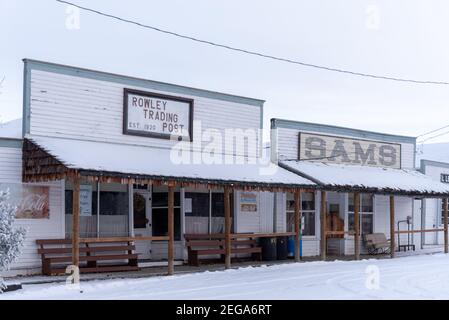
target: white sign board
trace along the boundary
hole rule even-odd
[[[251,192],[241,192],[240,195],[240,212],[249,212],[254,213],[258,211],[257,204],[257,193]]]
[[[299,160],[314,161],[329,163],[348,164],[368,166],[383,167],[401,169],[401,145],[399,144],[342,137],[305,133],[301,132],[299,135]]]
[[[92,214],[92,186],[90,185],[80,185],[80,215],[83,216],[91,216]]]
[[[160,138],[192,141],[193,108],[193,100],[184,98],[163,95],[152,93],[133,90],[129,89],[125,89],[124,94],[124,113],[123,134],[145,136]]]

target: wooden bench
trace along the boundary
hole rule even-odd
[[[80,263],[80,272],[84,273],[95,272],[133,271],[139,270],[138,265],[138,254],[133,253],[135,246],[132,241],[125,241],[103,240],[105,241],[86,242],[80,243],[79,251],[80,255],[79,259]],[[68,239],[41,239],[36,241],[38,247],[38,254],[41,255],[42,263],[42,271],[44,275],[63,274],[66,272],[66,267],[70,265],[72,261],[72,240]]]
[[[374,233],[372,234],[368,234],[364,235],[364,242],[369,254],[385,254],[390,253],[390,240],[387,240],[387,239],[384,233]]]
[[[188,264],[198,266],[200,265],[200,256],[220,255],[222,260],[224,260],[225,250],[225,241],[223,235],[185,235],[186,245],[188,252]],[[231,254],[251,254],[251,257],[255,260],[261,260],[262,254],[262,248],[260,247],[255,239],[245,239],[241,240],[237,239],[231,239]]]

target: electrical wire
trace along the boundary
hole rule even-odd
[[[441,85],[449,85],[449,82],[441,81],[421,80],[402,78],[390,76],[372,74],[348,70],[309,63],[282,57],[275,56],[232,46],[198,38],[191,36],[163,29],[124,18],[86,7],[68,1],[60,0],[54,0],[57,2],[69,5],[77,8],[86,11],[123,22],[131,24],[180,38],[233,51],[264,58],[312,68],[362,77],[410,83],[418,84]]]

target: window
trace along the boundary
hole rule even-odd
[[[360,234],[373,234],[373,228],[374,196],[371,194],[361,194],[360,197],[359,209],[359,213],[360,227],[359,225]],[[349,193],[348,196],[348,227],[349,231],[354,231],[354,193]]]
[[[185,192],[185,234],[208,234],[210,229],[210,223],[209,219],[210,213],[210,190],[205,190],[202,192]]]
[[[168,236],[168,192],[153,192],[152,197],[152,236]],[[174,196],[174,239],[177,241],[181,240],[181,230],[180,207],[180,193],[175,191]]]
[[[444,183],[449,183],[449,174],[441,174],[441,182]]]
[[[210,209],[209,207],[210,203],[210,196],[209,192],[187,192],[186,191],[185,196],[186,201],[191,201],[191,211],[186,211],[185,214],[186,217],[209,217],[209,213]]]
[[[444,201],[440,200],[441,204],[441,225],[444,225]]]
[[[302,236],[315,236],[315,196],[313,192],[308,192],[306,193],[301,193],[302,225]],[[294,216],[294,209],[295,203],[294,198],[294,194],[288,192],[287,197],[287,230],[290,232],[294,232],[295,227],[294,226],[295,217]]]
[[[129,235],[129,196],[127,186],[116,184],[111,184],[107,185],[108,191],[101,191],[100,185],[100,213],[99,218],[97,215],[98,205],[98,194],[96,188],[96,184],[92,184],[91,203],[92,209],[90,215],[80,215],[79,226],[80,237],[120,237]],[[73,191],[69,189],[65,189],[65,207],[66,221],[65,225],[67,237],[71,237],[72,231],[72,223]]]

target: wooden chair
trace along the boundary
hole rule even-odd
[[[364,235],[364,242],[369,254],[375,255],[376,254],[386,254],[390,253],[390,240],[387,240],[387,239],[384,233],[374,233],[372,234],[368,234]]]

